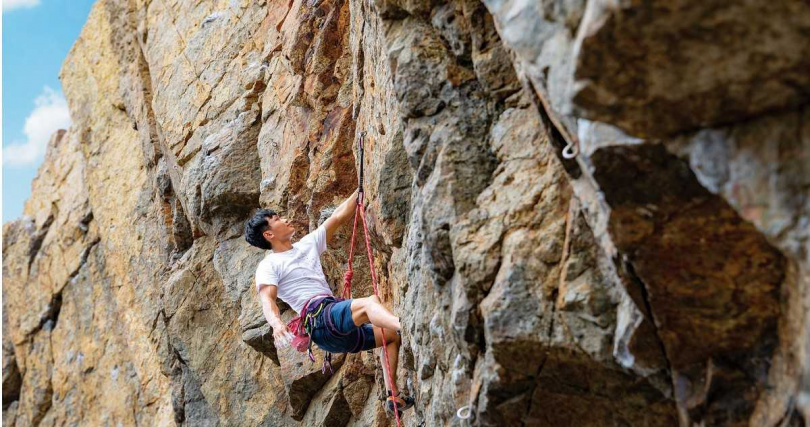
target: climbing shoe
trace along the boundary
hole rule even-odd
[[[386,411],[393,415],[395,408],[398,412],[400,417],[402,416],[402,411],[406,410],[414,406],[415,402],[414,398],[410,396],[400,397],[400,393],[398,391],[396,397],[392,396],[390,389],[388,392],[388,397],[386,401]]]

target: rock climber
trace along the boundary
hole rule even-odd
[[[268,251],[256,269],[255,283],[262,306],[264,316],[273,329],[274,340],[278,349],[289,346],[294,336],[282,320],[276,298],[283,300],[309,323],[310,339],[327,353],[354,353],[382,346],[383,339],[379,328],[385,329],[391,380],[395,385],[399,349],[401,341],[399,318],[391,313],[376,296],[343,300],[334,296],[323,272],[319,256],[331,245],[336,230],[354,217],[357,206],[358,190],[348,197],[322,225],[296,242],[291,240],[296,231],[288,219],[280,217],[274,210],[259,209],[245,225],[245,238],[251,245]],[[390,390],[385,409],[392,413],[395,405],[400,412],[413,406],[413,397],[391,396]]]

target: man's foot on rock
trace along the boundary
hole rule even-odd
[[[388,391],[388,397],[386,401],[386,411],[393,415],[395,406],[398,412],[400,417],[402,416],[402,411],[409,409],[414,406],[415,402],[414,398],[410,396],[400,397],[401,393],[398,392],[396,396],[392,396],[390,391]]]

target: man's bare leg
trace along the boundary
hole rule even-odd
[[[390,375],[392,383],[396,385],[397,383],[397,373],[399,349],[401,342],[400,335],[394,331],[386,328],[385,331],[386,350],[387,352],[389,365],[391,369]],[[375,340],[377,347],[381,347],[383,343],[383,338],[379,327],[374,327]],[[381,363],[385,366],[384,356],[381,351]]]
[[[353,320],[355,325],[359,326],[363,324],[370,323],[374,326],[374,330],[376,346],[379,347],[383,345],[383,339],[380,327],[385,329],[386,352],[387,352],[389,365],[391,368],[391,380],[393,384],[397,385],[397,373],[399,349],[401,342],[401,336],[395,332],[401,330],[399,318],[388,311],[386,307],[381,304],[379,299],[375,295],[370,297],[354,299],[351,306]],[[381,362],[385,367],[385,361],[381,353]],[[401,398],[397,398],[398,402],[402,402]]]

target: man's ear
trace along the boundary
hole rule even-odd
[[[262,234],[268,241],[274,238],[274,234],[269,230],[267,230],[262,233]]]

